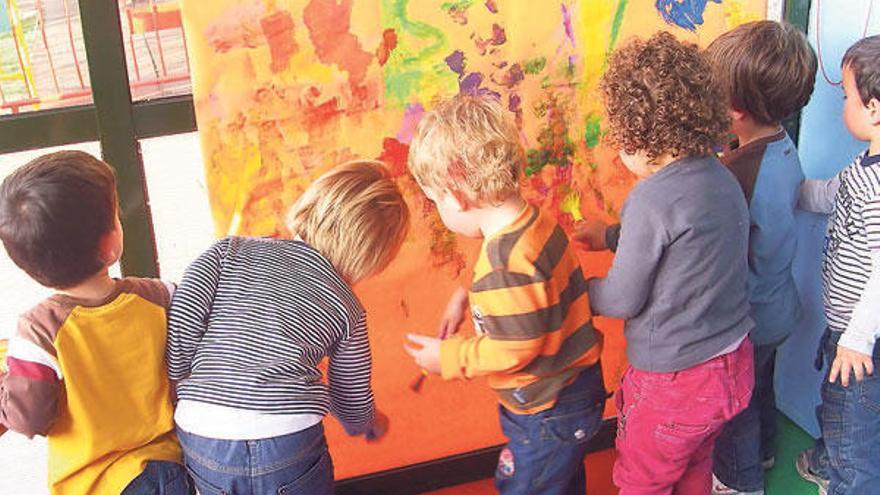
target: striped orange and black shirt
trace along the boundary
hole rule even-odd
[[[443,341],[441,348],[441,373],[445,379],[485,376],[504,406],[515,413],[532,414],[553,407],[560,390],[575,379],[582,369],[598,364],[601,348],[601,338],[592,325],[586,285],[580,265],[564,231],[554,219],[530,205],[513,223],[485,240],[475,267],[469,300],[477,334],[470,338],[456,337]]]

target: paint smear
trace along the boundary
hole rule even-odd
[[[655,6],[666,22],[691,31],[695,31],[698,25],[702,25],[704,21],[703,14],[709,1],[720,4],[722,0],[656,0]]]
[[[298,50],[294,37],[294,22],[289,12],[284,11],[280,11],[265,17],[260,20],[261,29],[268,43],[270,49],[271,61],[270,67],[273,73],[277,73],[287,69],[290,64],[290,59]]]
[[[446,2],[441,5],[441,9],[446,11],[455,23],[462,25],[466,25],[468,21],[467,15],[467,11],[473,4],[474,0],[458,0],[460,1]]]
[[[486,0],[485,5],[486,7],[491,13],[496,14],[498,13],[498,8],[496,3],[495,0]]]
[[[526,74],[535,75],[543,71],[546,65],[547,61],[546,57],[538,57],[528,60],[524,64],[524,70]]]
[[[450,69],[461,77],[464,75],[465,67],[465,58],[464,54],[461,50],[457,50],[444,59],[445,62]]]
[[[474,40],[480,55],[485,55],[489,46],[499,46],[504,44],[507,40],[506,32],[501,26],[496,23],[492,24],[492,37],[485,39],[478,37]]]
[[[425,108],[419,103],[408,105],[404,113],[401,128],[397,135],[397,140],[400,142],[408,145],[413,138],[418,124],[425,113]]]
[[[618,0],[618,4],[614,15],[607,52],[610,54],[613,50],[616,42],[619,35],[621,26],[628,1],[626,0]]]
[[[522,68],[519,64],[513,64],[508,70],[504,72],[500,78],[492,78],[492,81],[499,86],[503,86],[511,90],[525,79],[525,75]]]
[[[570,12],[566,5],[563,3],[561,7],[563,18],[563,22],[564,28],[566,35],[570,42],[573,47],[575,46],[575,38],[573,29],[572,25],[572,21]]]
[[[353,86],[358,85],[365,79],[368,67],[372,61],[373,55],[363,50],[359,41],[355,35],[350,32],[350,26],[353,0],[311,0],[303,11],[303,22],[307,26],[316,54],[321,62],[328,64],[334,64],[349,73],[349,79]]]
[[[376,56],[380,66],[384,66],[388,59],[391,53],[397,47],[397,36],[394,29],[387,29],[383,32],[382,41],[377,49]]]
[[[480,88],[484,77],[480,72],[474,72],[469,74],[461,81],[459,90],[461,94],[476,94]]]
[[[577,222],[583,219],[580,209],[580,193],[574,190],[571,190],[560,203],[560,207],[559,208],[561,213],[566,213],[572,216],[573,220]]]
[[[261,1],[255,1],[238,5],[230,9],[222,16],[212,22],[205,28],[204,33],[208,43],[216,53],[225,53],[238,48],[253,48],[263,45],[266,41],[259,21],[265,16],[265,7]]]
[[[588,148],[594,148],[599,144],[601,135],[601,118],[599,115],[591,113],[586,117],[585,122],[584,142]]]
[[[376,159],[389,165],[393,177],[405,176],[407,172],[407,161],[409,146],[393,138],[387,137],[383,139],[383,151]]]

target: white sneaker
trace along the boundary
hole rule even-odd
[[[712,495],[764,495],[764,491],[763,489],[755,491],[740,491],[726,485],[722,482],[713,474],[712,485]]]
[[[813,449],[809,448],[801,452],[798,456],[796,460],[795,466],[798,473],[803,479],[818,486],[818,495],[827,495],[829,480],[822,477],[811,470],[810,465],[810,460]]]

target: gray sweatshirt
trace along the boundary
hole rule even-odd
[[[672,372],[692,367],[717,355],[744,337],[755,325],[749,316],[747,259],[749,227],[749,212],[741,188],[731,172],[713,157],[691,157],[674,162],[639,182],[629,195],[622,210],[619,246],[612,266],[606,278],[592,280],[588,286],[593,313],[624,319],[628,361],[637,369],[655,372]]]

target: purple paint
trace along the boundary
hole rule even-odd
[[[484,77],[481,73],[477,72],[469,73],[465,78],[460,81],[460,94],[477,94],[479,88],[482,83]]]
[[[494,0],[486,0],[485,5],[486,7],[490,12],[494,14],[498,13],[498,9],[496,4]]]
[[[561,4],[561,6],[563,17],[563,22],[566,35],[569,39],[572,45],[575,46],[575,39],[572,26],[571,14],[569,10],[565,4]]]
[[[460,77],[464,75],[465,68],[464,64],[465,60],[464,53],[460,50],[456,50],[451,54],[444,59],[447,65],[453,72],[457,73]]]
[[[491,44],[496,46],[503,44],[507,41],[506,34],[503,28],[497,24],[493,24],[492,28],[493,30],[493,34],[491,40]]]
[[[521,110],[521,97],[516,94],[510,94],[508,101],[508,107],[509,111],[516,113]]]
[[[417,126],[426,111],[421,104],[417,103],[407,106],[403,117],[400,130],[396,137],[399,142],[405,144],[409,144],[414,136]]]

